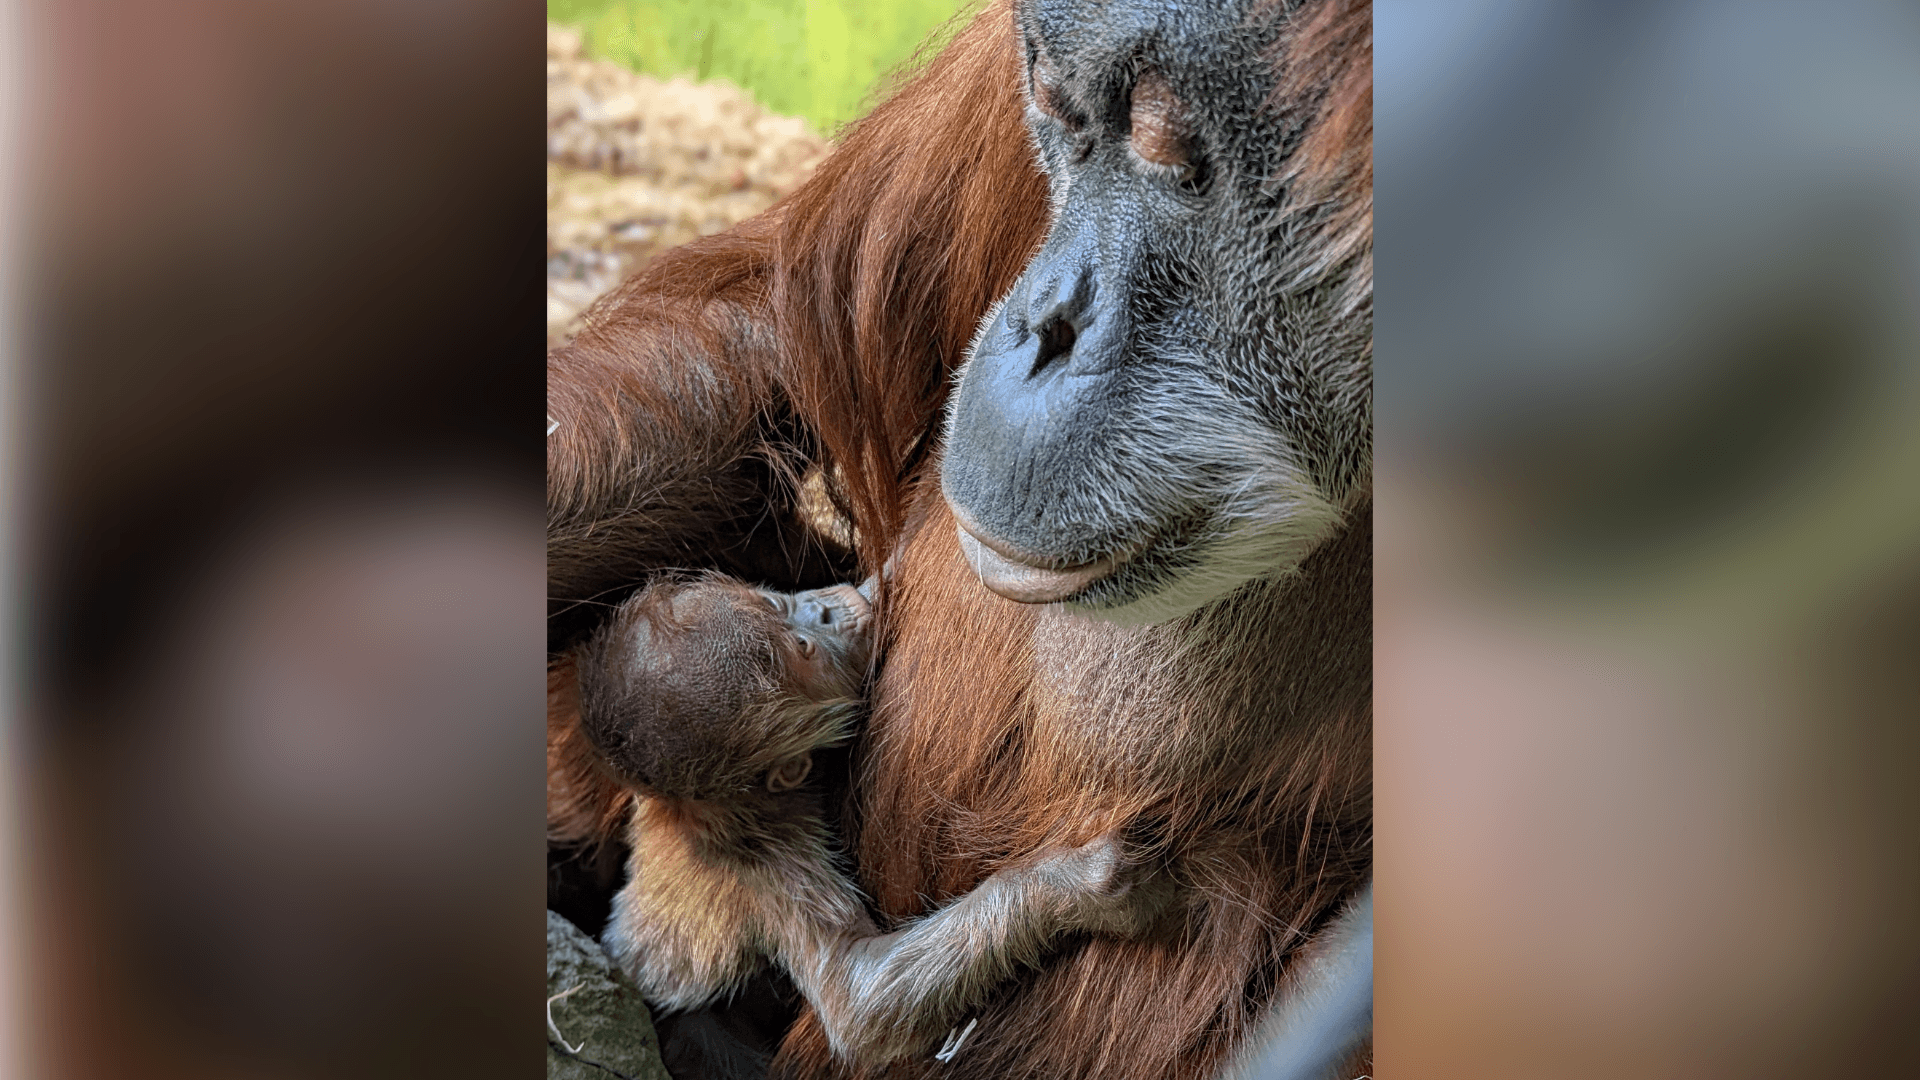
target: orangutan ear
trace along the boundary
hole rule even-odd
[[[810,754],[802,753],[787,757],[777,763],[767,776],[766,787],[771,792],[777,793],[793,789],[801,785],[810,774],[811,766]]]

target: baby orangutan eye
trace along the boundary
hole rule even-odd
[[[811,763],[810,756],[804,753],[787,757],[777,764],[769,773],[766,780],[766,787],[771,792],[777,793],[793,789],[802,784],[810,773]]]
[[[811,658],[815,650],[815,645],[810,639],[804,636],[796,635],[797,647],[800,654],[804,658]]]

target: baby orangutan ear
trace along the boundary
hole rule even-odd
[[[810,773],[811,765],[810,755],[803,753],[787,757],[774,766],[767,776],[766,783],[767,789],[771,792],[777,793],[793,789],[801,785]]]

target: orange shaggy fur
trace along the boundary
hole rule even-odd
[[[715,555],[698,549],[703,529],[723,535],[745,514],[790,515],[802,475],[824,468],[833,500],[852,520],[863,569],[897,558],[883,601],[873,722],[859,749],[850,828],[858,881],[889,920],[922,914],[1046,843],[1075,842],[1119,826],[1151,857],[1167,860],[1188,899],[1144,937],[1081,936],[1001,993],[952,1063],[906,1062],[861,1077],[1202,1079],[1218,1068],[1282,987],[1288,957],[1369,879],[1371,864],[1371,512],[1366,506],[1293,577],[1168,627],[1107,632],[1070,686],[1040,680],[1041,613],[987,593],[961,556],[937,479],[936,421],[980,316],[1010,285],[1044,238],[1049,206],[1022,121],[1022,57],[1006,0],[988,7],[914,80],[852,129],[810,182],[764,216],[666,255],[591,312],[586,330],[550,358],[549,521],[551,564],[575,581],[605,566],[798,565],[812,543],[804,527],[779,532],[782,548]],[[1272,104],[1308,117],[1290,188],[1296,208],[1322,221],[1315,271],[1371,259],[1371,25],[1367,4],[1334,0],[1306,8],[1280,44],[1281,85]],[[597,770],[578,730],[563,660],[553,669],[549,700],[549,829],[561,841],[610,835],[631,798]],[[808,1079],[856,1075],[832,1059],[817,1022],[803,1015],[774,1062],[775,1075]],[[1196,619],[1217,619],[1214,637],[1239,643],[1201,656],[1181,651],[1179,634]],[[604,521],[660,517],[660,540],[609,537]],[[614,492],[636,471],[653,484],[643,505]]]

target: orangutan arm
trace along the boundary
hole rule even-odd
[[[888,934],[873,934],[864,923],[837,929],[808,922],[791,908],[767,927],[779,947],[781,960],[818,1014],[834,1052],[845,1060],[871,1063],[931,1052],[942,1035],[959,1026],[990,992],[1025,967],[1040,964],[1058,937],[1075,932],[1138,934],[1157,917],[1173,895],[1165,879],[1144,877],[1139,866],[1126,862],[1118,836],[1110,834],[1078,847],[1051,850],[995,872],[966,894]]]

